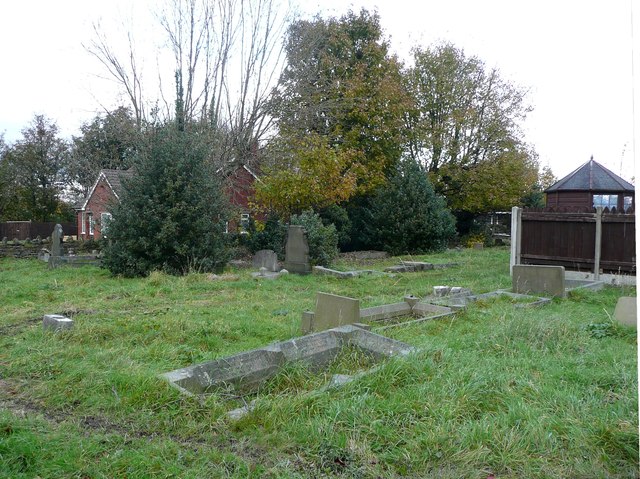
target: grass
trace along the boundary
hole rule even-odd
[[[285,276],[275,281],[251,279],[248,271],[238,271],[214,281],[197,274],[176,278],[156,273],[145,279],[111,278],[107,272],[93,267],[48,271],[42,262],[0,259],[0,478],[207,477],[489,477],[638,477],[638,415],[637,332],[610,320],[619,295],[635,295],[635,288],[605,288],[602,292],[578,291],[541,309],[516,308],[507,297],[478,303],[455,317],[386,330],[385,334],[421,349],[413,357],[385,361],[373,371],[337,389],[320,390],[330,372],[359,371],[370,366],[365,358],[346,352],[323,374],[292,366],[268,382],[256,397],[253,410],[236,423],[225,417],[233,402],[216,393],[200,400],[182,396],[157,377],[160,373],[298,336],[301,311],[313,309],[317,290],[358,298],[363,308],[398,301],[405,295],[426,296],[435,285],[467,286],[478,294],[510,286],[507,249],[464,250],[410,259],[460,263],[456,268],[391,276],[375,275],[346,280],[323,276]],[[39,320],[46,313],[65,313],[77,322],[73,331],[46,335]],[[367,264],[339,263],[337,269],[379,269],[397,262],[396,258]]]

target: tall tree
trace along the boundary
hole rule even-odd
[[[173,76],[177,74],[183,91],[181,110],[186,125],[200,122],[215,130],[217,135],[213,154],[221,164],[247,156],[270,129],[270,119],[264,107],[273,83],[282,67],[280,38],[287,24],[289,13],[278,0],[164,0],[156,16],[164,36],[158,55],[168,53],[173,56],[174,64],[170,78],[166,72],[158,71],[160,91],[153,91],[144,80],[141,62],[132,30],[126,32],[129,48],[123,52],[116,51],[100,26],[95,26],[95,38],[87,48],[103,65],[126,95],[140,127],[155,116],[163,122],[173,118],[176,111],[173,102],[168,101],[163,86],[173,84]]]
[[[345,179],[342,192],[332,187],[319,190],[316,198],[309,198],[304,204],[290,203],[287,208],[298,211],[309,206],[320,206],[371,190],[384,182],[386,173],[391,171],[401,156],[403,143],[403,112],[408,107],[410,99],[403,87],[400,61],[389,52],[388,42],[384,39],[378,14],[363,9],[358,13],[350,12],[340,18],[304,20],[293,23],[288,30],[285,47],[287,63],[271,103],[279,134],[275,157],[265,179],[265,185],[280,185],[272,192],[284,194],[292,188],[310,191],[315,190],[313,183],[317,178],[341,176]],[[313,158],[309,158],[305,151],[313,151]],[[276,203],[282,204],[284,198],[276,198]],[[313,167],[307,164],[309,160],[315,161]]]
[[[501,78],[497,69],[488,69],[479,58],[466,56],[464,51],[449,44],[442,44],[430,49],[414,51],[414,65],[407,73],[407,84],[415,99],[415,108],[406,116],[410,133],[407,151],[412,158],[426,166],[437,191],[446,197],[449,205],[456,211],[479,212],[507,208],[518,203],[521,197],[537,180],[537,157],[534,150],[524,142],[520,125],[531,108],[525,103],[525,91]]]
[[[67,179],[67,165],[69,149],[67,143],[58,137],[58,128],[56,124],[42,115],[35,115],[30,125],[22,130],[22,138],[10,147],[4,156],[5,167],[14,173],[15,198],[20,204],[20,219],[29,219],[41,221],[49,221],[69,214],[62,207],[62,195]]]
[[[131,166],[141,138],[141,134],[137,127],[136,119],[129,108],[119,107],[113,111],[98,115],[92,120],[83,124],[80,128],[81,135],[73,138],[72,143],[69,171],[71,188],[80,197],[85,197],[96,179],[98,172],[102,169],[127,169]]]

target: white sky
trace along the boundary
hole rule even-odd
[[[628,180],[635,176],[634,158],[633,87],[640,77],[640,1],[633,5],[634,30],[632,34],[632,0],[362,0],[349,2],[334,0],[300,0],[304,12],[341,15],[351,8],[377,8],[393,50],[406,59],[413,45],[427,47],[439,41],[449,41],[470,55],[477,55],[490,67],[497,67],[504,78],[529,89],[528,101],[535,108],[524,124],[528,142],[536,146],[542,165],[549,165],[559,178],[589,160],[590,156]],[[21,0],[0,2],[0,49],[3,67],[0,77],[0,131],[8,142],[14,142],[36,113],[42,113],[56,121],[65,137],[77,134],[79,126],[105,107],[110,108],[119,103],[113,84],[100,78],[106,71],[82,48],[92,40],[92,23],[101,18],[106,26],[132,16],[136,19],[135,36],[151,43],[150,33],[140,25],[154,22],[148,6],[157,4],[150,0]],[[636,88],[636,131],[640,126],[640,88]],[[640,157],[640,139],[635,131],[635,158]],[[632,74],[632,56],[635,60],[635,83]]]

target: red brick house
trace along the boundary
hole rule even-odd
[[[103,169],[100,172],[96,181],[83,202],[77,209],[78,238],[86,240],[91,239],[100,239],[103,235],[103,230],[111,216],[110,210],[113,203],[119,201],[122,191],[121,178],[130,178],[132,174],[131,170],[121,170]]]
[[[77,207],[78,238],[86,240],[91,239],[100,239],[104,234],[104,229],[111,216],[110,210],[112,205],[119,200],[122,193],[122,179],[130,178],[133,174],[131,170],[113,170],[105,169],[100,171],[97,180],[82,204]],[[225,184],[225,191],[234,210],[234,218],[229,226],[230,229],[241,228],[249,221],[250,216],[249,199],[254,193],[254,182],[260,178],[246,165],[241,164],[232,166],[225,171],[219,168],[218,173],[223,176]]]

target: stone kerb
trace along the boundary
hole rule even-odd
[[[311,273],[311,268],[309,260],[309,248],[305,230],[302,226],[296,225],[290,225],[288,228],[287,241],[285,251],[285,263],[284,268],[292,273],[301,274],[307,274]]]
[[[372,333],[351,325],[344,326],[270,345],[266,347],[244,352],[231,356],[164,373],[160,376],[187,395],[208,393],[220,389],[230,389],[243,393],[255,391],[260,384],[276,374],[286,363],[301,362],[306,364],[313,370],[320,370],[346,346],[353,346],[377,359],[398,355],[403,356],[413,352],[414,348],[404,343]]]
[[[43,329],[47,331],[51,331],[56,332],[72,329],[74,324],[73,320],[64,316],[56,314],[49,314],[43,316]]]
[[[512,277],[512,290],[514,293],[527,294],[532,293],[541,294],[545,293],[554,296],[561,297],[565,297],[565,270],[563,266],[523,265],[514,265]]]

